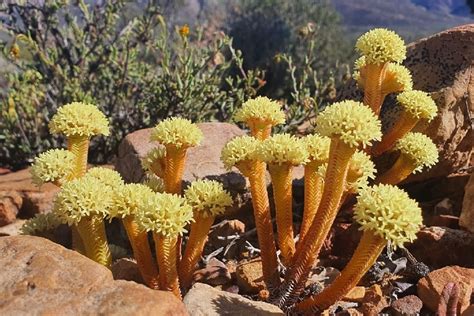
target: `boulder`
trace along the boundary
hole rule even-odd
[[[446,284],[451,283],[456,284],[458,288],[458,300],[457,313],[460,314],[469,307],[472,292],[472,288],[474,284],[474,269],[469,269],[457,266],[451,266],[430,272],[427,276],[419,280],[417,286],[418,295],[423,302],[431,311],[436,312],[440,304],[441,297]]]
[[[474,50],[471,45],[474,40],[474,24],[469,24],[450,29],[407,45],[407,57],[404,64],[412,73],[414,89],[430,92],[438,107],[438,116],[429,124],[420,124],[415,127],[415,131],[421,131],[434,140],[440,152],[440,162],[428,171],[411,175],[405,183],[446,176],[450,174],[468,169],[474,164],[474,148],[473,144],[474,134],[471,115],[474,111]],[[381,115],[384,131],[392,126],[400,112],[400,107],[396,105],[393,98],[387,98],[382,110]],[[362,99],[362,94],[352,79],[341,91],[338,99]],[[379,164],[386,167],[386,163]]]
[[[471,268],[474,268],[474,239],[474,234],[466,231],[441,227],[434,226],[423,228],[417,235],[417,239],[411,244],[407,244],[407,247],[416,259],[435,269],[451,265],[458,265]]]
[[[465,193],[463,201],[462,209],[461,214],[459,220],[459,225],[463,228],[473,233],[474,233],[474,173],[472,173],[467,184],[465,188]]]
[[[0,315],[100,315],[188,315],[182,303],[169,292],[155,291],[130,281],[114,281],[110,270],[71,250],[65,248],[46,239],[30,236],[0,237],[0,264],[2,268],[0,272],[0,295],[1,299],[0,310]]]
[[[231,315],[244,315],[267,316],[285,315],[277,306],[263,302],[249,300],[240,295],[227,292],[216,289],[208,285],[200,283],[196,283],[185,296],[183,301],[188,311],[191,316],[208,316]]]
[[[197,125],[202,130],[204,137],[199,146],[188,149],[183,181],[188,182],[203,178],[209,178],[217,180],[223,183],[224,187],[230,191],[234,198],[234,205],[233,210],[240,209],[241,206],[248,202],[249,195],[246,190],[246,182],[245,178],[235,171],[231,172],[227,171],[220,159],[221,151],[224,145],[231,139],[246,134],[237,125],[226,123],[201,123]],[[118,152],[118,156],[115,165],[116,169],[122,176],[126,182],[141,182],[145,175],[141,165],[141,159],[152,149],[160,145],[156,142],[150,142],[150,136],[152,129],[149,128],[136,131],[126,136],[119,145]]]

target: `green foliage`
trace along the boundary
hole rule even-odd
[[[160,119],[174,115],[182,116],[197,121],[217,119],[226,120],[242,102],[256,94],[261,82],[259,73],[243,70],[240,52],[235,50],[229,37],[220,33],[204,39],[200,30],[193,29],[187,34],[167,25],[163,17],[151,1],[138,8],[133,2],[122,0],[105,1],[95,5],[88,5],[82,0],[52,0],[39,4],[33,1],[22,4],[1,4],[0,11],[7,17],[1,26],[10,33],[10,39],[0,43],[4,55],[17,69],[7,76],[8,89],[0,96],[0,164],[16,168],[23,166],[39,153],[48,148],[62,146],[64,139],[54,138],[48,133],[47,124],[59,106],[74,101],[94,102],[111,119],[112,135],[106,138],[95,138],[91,145],[89,162],[102,163],[111,158],[120,140],[129,132],[155,124]]]

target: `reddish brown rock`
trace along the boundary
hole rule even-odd
[[[194,281],[208,284],[214,286],[227,284],[232,280],[231,275],[225,264],[216,258],[212,258],[207,264],[205,268],[195,271],[193,275]]]
[[[469,269],[457,266],[451,266],[430,272],[427,276],[418,281],[417,288],[418,295],[425,305],[434,312],[438,310],[443,291],[447,283],[453,283],[457,285],[459,291],[458,300],[457,313],[460,314],[469,306],[472,292],[472,288],[474,284],[474,269]]]
[[[446,227],[454,229],[459,229],[459,217],[450,215],[436,215],[430,218],[429,226],[435,226]]]
[[[420,310],[423,306],[423,302],[416,295],[410,295],[396,300],[392,302],[391,306],[394,316],[414,316],[419,315]]]
[[[414,256],[420,261],[435,269],[451,265],[458,265],[471,268],[474,268],[474,250],[474,234],[463,230],[452,229],[445,227],[433,227],[424,228],[417,234],[418,238],[411,244],[406,246]]]
[[[466,186],[464,191],[465,193],[463,201],[462,210],[460,217],[459,223],[461,227],[473,233],[474,233],[474,173],[472,173]]]
[[[18,192],[14,191],[0,191],[0,226],[4,226],[10,224],[14,222],[21,208],[23,201],[22,197]]]
[[[30,236],[0,237],[0,285],[0,296],[2,300],[0,307],[1,315],[99,315],[188,315],[183,304],[170,293],[161,291],[155,291],[133,282],[125,281],[114,281],[110,270],[75,252],[42,238]]]
[[[461,316],[470,316],[474,315],[474,304],[472,305],[471,305],[463,312]]]
[[[255,294],[264,289],[265,289],[265,284],[263,278],[262,263],[260,257],[249,261],[242,262],[237,266],[236,271],[236,275],[237,283],[241,290],[245,293],[251,293]]]
[[[387,300],[384,296],[381,288],[377,283],[366,290],[366,293],[362,303],[362,306],[357,309],[365,315],[370,315],[372,316],[379,315],[382,310],[388,306]]]
[[[131,258],[121,258],[113,262],[111,269],[113,276],[115,280],[122,280],[133,281],[137,283],[144,284],[144,282],[139,270],[136,260]]]

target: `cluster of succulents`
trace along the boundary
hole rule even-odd
[[[435,145],[426,135],[410,132],[419,121],[432,119],[436,113],[436,105],[426,93],[413,90],[409,71],[400,64],[405,57],[405,45],[398,35],[385,29],[375,29],[361,36],[356,47],[363,56],[356,62],[358,83],[364,91],[364,102],[345,100],[326,107],[316,119],[316,134],[302,137],[285,134],[272,134],[272,128],[285,122],[285,114],[278,102],[262,97],[249,100],[236,112],[235,119],[249,126],[250,134],[233,138],[222,149],[221,160],[228,169],[235,167],[249,180],[264,280],[269,292],[270,301],[284,309],[305,313],[322,312],[355,286],[386,246],[396,248],[414,240],[422,222],[421,210],[417,203],[396,185],[412,173],[436,164],[438,154]],[[156,141],[161,145],[150,151],[141,161],[148,174],[144,184],[124,184],[117,172],[102,168],[87,169],[87,149],[90,136],[108,133],[107,120],[93,105],[74,103],[61,107],[50,123],[51,131],[68,136],[68,150],[53,150],[39,156],[33,166],[32,171],[37,182],[51,182],[62,187],[55,200],[54,215],[58,221],[72,226],[75,234],[75,248],[108,267],[111,261],[104,228],[104,219],[120,218],[126,230],[142,276],[150,287],[171,291],[178,297],[192,285],[192,274],[204,248],[206,237],[216,217],[232,204],[232,199],[219,182],[207,180],[194,181],[183,193],[182,180],[188,148],[199,145],[203,136],[198,126],[183,118],[169,118],[160,122],[152,131],[150,141]],[[301,297],[310,272],[344,200],[351,194],[358,195],[353,217],[364,234],[350,262],[332,284],[317,295]],[[298,165],[304,165],[304,212],[298,240],[293,227],[292,190],[292,169]],[[399,93],[397,98],[404,110],[392,128],[383,136],[379,115],[385,96],[390,93]],[[370,158],[388,151],[399,151],[399,157],[390,169],[377,177],[375,166]],[[267,168],[271,177],[276,215],[277,237],[274,238],[269,199],[265,177]],[[190,228],[189,240],[181,254],[182,238],[189,224]],[[153,258],[148,237],[149,231],[153,236],[157,261]],[[25,232],[37,230],[37,226],[30,223]],[[280,270],[279,260],[285,268]]]

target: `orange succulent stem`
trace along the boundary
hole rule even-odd
[[[185,251],[182,259],[179,263],[179,276],[182,288],[187,290],[192,284],[195,267],[201,256],[207,239],[207,236],[214,221],[215,217],[213,216],[204,216],[199,212],[194,212],[194,218],[195,222],[192,222],[189,239],[186,245]]]
[[[102,218],[97,216],[91,215],[93,216],[83,217],[77,225],[77,229],[80,236],[84,244],[85,252],[86,256],[100,264],[101,264],[109,268],[111,267],[112,259],[107,241],[104,222]]]
[[[270,124],[266,124],[258,121],[249,121],[247,123],[250,129],[251,133],[251,135],[255,138],[259,140],[263,140],[267,139],[270,135],[272,126]]]
[[[311,163],[304,166],[304,209],[302,223],[300,229],[299,236],[299,240],[303,240],[307,233],[313,221],[315,215],[318,209],[321,199],[324,186],[324,179],[318,175],[317,170],[317,166],[312,166]]]
[[[79,233],[76,225],[73,225],[72,227],[71,225],[72,243],[72,249],[84,255],[85,253],[85,249],[84,244],[81,237]]]
[[[72,152],[75,156],[74,176],[72,177],[77,178],[82,176],[86,173],[87,167],[87,163],[89,143],[89,138],[86,136],[75,136],[73,137],[69,137],[67,146],[68,150]]]
[[[177,267],[177,237],[167,237],[157,233],[153,233],[155,244],[157,260],[159,268],[159,281],[160,289],[163,290],[172,292],[175,296],[181,299],[181,293],[180,293],[178,276]]]
[[[417,123],[418,123],[419,119],[403,111],[399,119],[395,123],[391,129],[387,133],[383,135],[381,142],[374,146],[372,150],[372,155],[378,156],[390,149],[394,146],[397,141],[404,136],[414,128]]]
[[[275,202],[278,243],[281,252],[283,264],[287,266],[290,263],[295,251],[295,246],[293,229],[292,198],[292,166],[288,164],[284,164],[280,165],[276,164],[269,164],[269,171],[271,176],[272,182],[274,202]]]
[[[329,156],[328,165],[325,177],[325,183],[321,201],[311,226],[304,239],[298,244],[293,263],[285,277],[280,294],[276,303],[281,307],[291,305],[299,296],[303,289],[309,273],[314,264],[325,239],[328,234],[338,212],[339,206],[344,190],[344,185],[348,171],[350,160],[356,149],[349,146],[337,138],[333,138],[331,142]]]
[[[164,179],[165,191],[168,193],[177,194],[181,194],[182,186],[182,179],[184,172],[185,163],[186,157],[187,148],[177,148],[174,146],[167,146],[166,149],[165,168]]]
[[[273,232],[267,188],[265,180],[266,164],[261,161],[253,161],[252,164],[248,169],[241,166],[239,168],[244,175],[249,178],[254,214],[258,240],[261,253],[262,263],[263,277],[268,289],[273,289],[278,287],[280,283],[280,279],[279,275],[276,248]]]
[[[148,233],[144,231],[139,230],[132,214],[122,219],[123,224],[127,233],[133,252],[135,260],[136,259],[138,268],[143,279],[148,286],[153,289],[158,289],[159,286],[158,281],[158,270],[155,262],[153,258],[148,240]]]
[[[363,103],[371,108],[377,116],[379,115],[382,103],[383,103],[384,97],[382,94],[382,80],[383,80],[385,64],[377,65],[379,64],[367,64],[365,67],[366,77],[364,85],[364,96]]]
[[[351,259],[340,275],[335,281],[320,293],[304,300],[296,305],[296,311],[308,315],[314,315],[323,311],[328,308],[339,300],[358,284],[361,279],[364,275],[374,263],[388,242],[379,235],[375,235],[371,230],[365,231]]]
[[[410,159],[405,155],[401,154],[396,161],[392,167],[383,174],[376,178],[376,183],[388,184],[395,185],[399,183],[408,177],[416,168],[415,162]]]

